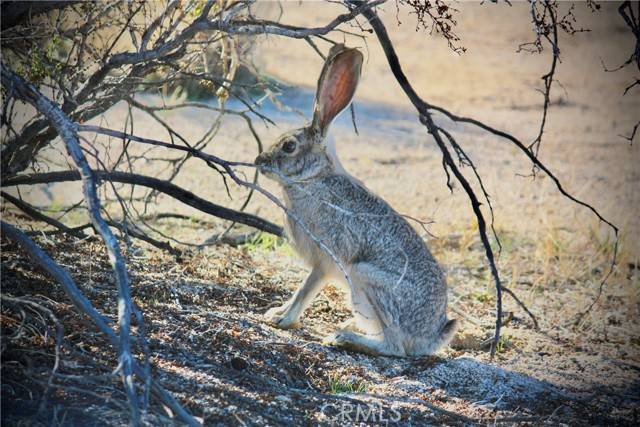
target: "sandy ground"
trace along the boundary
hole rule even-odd
[[[576,13],[579,23],[592,31],[560,39],[562,58],[552,96],[553,103],[540,155],[571,193],[596,207],[622,230],[620,262],[597,306],[576,326],[575,319],[591,303],[608,268],[611,237],[588,211],[560,196],[548,177],[524,178],[532,169],[524,157],[504,141],[473,128],[449,125],[477,165],[493,200],[497,227],[505,247],[498,263],[505,283],[516,292],[538,317],[541,331],[534,331],[528,317],[507,297],[505,310],[512,316],[504,331],[505,346],[492,363],[481,344],[491,333],[494,298],[469,205],[459,186],[452,195],[447,188],[440,155],[432,139],[417,124],[410,105],[391,76],[377,42],[346,36],[348,44],[363,47],[367,58],[356,100],[356,111],[381,111],[357,136],[344,120],[332,130],[344,167],[401,212],[433,223],[424,236],[448,274],[451,314],[464,320],[457,341],[435,359],[407,361],[370,357],[331,350],[318,344],[323,336],[348,315],[340,294],[331,288],[310,309],[301,331],[278,332],[261,321],[260,313],[286,297],[305,276],[305,270],[284,245],[275,249],[210,247],[188,256],[180,264],[153,251],[130,259],[138,300],[151,320],[152,343],[161,377],[172,384],[172,389],[210,423],[286,424],[290,422],[332,422],[319,408],[335,377],[367,384],[367,392],[359,395],[383,395],[386,412],[404,398],[403,421],[414,425],[432,422],[459,423],[414,402],[421,399],[472,417],[535,416],[534,422],[588,424],[635,424],[638,414],[640,352],[638,259],[640,255],[639,149],[618,135],[628,134],[640,115],[640,96],[621,94],[634,77],[632,70],[604,73],[601,60],[611,67],[625,61],[633,42],[611,4],[605,3],[602,11],[594,15],[579,4]],[[407,75],[424,99],[462,115],[475,117],[530,142],[536,134],[541,114],[540,76],[549,68],[549,52],[536,55],[515,52],[519,43],[531,40],[531,28],[525,5],[483,5],[460,2],[457,32],[468,51],[461,55],[451,52],[443,39],[414,29],[415,18],[400,10],[397,26],[395,6],[387,6],[383,15]],[[256,47],[254,59],[269,75],[312,91],[322,61],[305,42],[268,37]],[[232,186],[234,200],[228,200],[218,176],[196,161],[190,161],[174,182],[210,200],[236,208],[243,203],[242,191]],[[207,150],[228,159],[252,161],[257,150],[243,119],[228,117]],[[283,22],[323,26],[341,9],[337,5],[289,2],[284,5]],[[197,140],[216,117],[206,110],[186,109],[163,114],[188,140]],[[225,227],[216,220],[200,226],[165,220],[156,224],[162,231],[183,241],[200,243]],[[34,281],[14,247],[3,245],[3,291],[15,291],[20,280]],[[78,185],[62,184],[22,194],[38,205],[62,205],[79,199]],[[275,126],[257,126],[264,144],[303,120],[293,113]],[[255,197],[247,209],[281,224],[281,212],[262,197]],[[163,139],[163,129],[144,115],[135,113],[136,134]],[[161,197],[154,211],[179,211],[205,220],[204,215]],[[101,124],[121,128],[127,110],[120,104],[106,114]],[[249,371],[236,372],[228,360],[238,355],[249,363]],[[142,165],[140,170],[166,177],[155,165]],[[260,7],[260,13],[273,17],[275,5]],[[103,310],[113,313],[105,288]],[[275,184],[263,180],[264,187],[280,194]],[[86,282],[86,272],[75,275],[81,283]],[[86,251],[86,247],[69,246],[69,251]],[[185,331],[169,332],[185,322]],[[262,422],[251,417],[257,412],[264,415]]]

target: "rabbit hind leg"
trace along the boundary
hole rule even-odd
[[[407,356],[400,335],[395,332],[395,328],[386,326],[388,320],[381,307],[376,302],[376,298],[370,294],[374,286],[368,285],[368,275],[359,274],[359,269],[353,269],[351,276],[352,282],[351,303],[354,316],[347,325],[327,337],[323,343],[367,354],[403,357]]]

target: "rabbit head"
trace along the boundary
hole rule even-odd
[[[348,106],[352,99],[359,80],[363,57],[361,53],[356,49],[347,48],[343,45],[335,45],[330,51],[318,81],[318,85],[313,108],[313,118],[311,124],[306,127],[289,132],[279,137],[276,143],[256,158],[255,163],[262,173],[285,184],[287,180],[292,181],[307,180],[325,173],[333,173],[335,165],[327,150],[326,137],[329,126],[335,117]]]

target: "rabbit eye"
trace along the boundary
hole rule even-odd
[[[295,151],[296,145],[296,141],[294,140],[288,140],[284,142],[282,146],[282,150],[286,153],[292,153]]]

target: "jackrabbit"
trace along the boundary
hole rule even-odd
[[[286,205],[295,218],[285,217],[286,229],[297,251],[311,267],[311,273],[289,301],[280,307],[270,309],[265,315],[266,320],[280,328],[295,327],[300,316],[329,279],[347,282],[354,316],[349,323],[325,339],[325,343],[375,355],[406,356],[419,356],[431,354],[451,339],[456,329],[456,321],[446,318],[447,291],[444,275],[423,241],[405,219],[357,180],[346,173],[325,141],[328,128],[333,119],[350,104],[358,83],[363,57],[358,50],[336,45],[331,50],[319,78],[312,121],[309,126],[285,134],[267,151],[259,155],[255,161],[261,173],[282,185]]]

